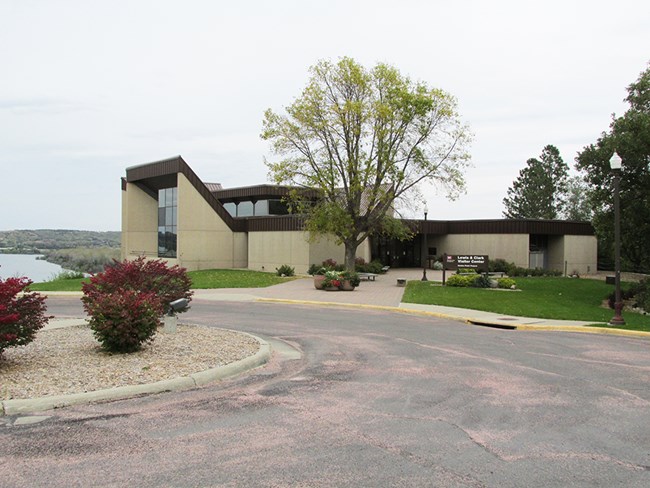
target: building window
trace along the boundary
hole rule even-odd
[[[227,202],[229,203],[224,203],[223,206],[233,218],[237,216],[237,208],[236,204],[232,202]]]
[[[287,215],[289,212],[287,205],[284,201],[278,199],[274,200],[268,200],[268,211],[270,215]]]
[[[248,217],[254,215],[254,204],[250,201],[243,201],[238,203],[237,208],[237,217]]]
[[[158,256],[162,257],[177,258],[177,208],[178,204],[177,191],[177,187],[160,189],[158,195]]]

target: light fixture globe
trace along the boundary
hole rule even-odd
[[[621,158],[617,153],[616,151],[612,156],[609,161],[611,170],[620,170],[622,166],[622,160]]]

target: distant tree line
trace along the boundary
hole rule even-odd
[[[91,274],[95,274],[104,270],[105,265],[110,263],[120,258],[120,249],[114,248],[99,247],[97,248],[81,248],[50,250],[45,250],[41,259],[57,264],[68,270]]]
[[[39,253],[45,250],[52,249],[88,248],[95,248],[99,247],[120,248],[121,233],[116,231],[101,232],[77,230],[45,229],[38,230],[22,230],[0,231],[0,252],[22,253],[20,254]]]

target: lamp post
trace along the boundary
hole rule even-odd
[[[614,180],[614,203],[615,225],[615,314],[608,324],[613,325],[624,325],[625,321],[621,315],[623,304],[621,299],[620,276],[621,265],[620,260],[620,178],[622,163],[622,159],[615,151],[609,162],[612,172]]]
[[[424,224],[423,228],[424,240],[424,256],[423,275],[420,281],[429,281],[426,274],[426,270],[428,263],[428,245],[427,238],[426,225],[428,210],[426,203],[425,202],[424,211]]]

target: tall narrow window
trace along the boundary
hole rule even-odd
[[[158,256],[174,258],[177,256],[177,187],[160,189],[158,195]]]

